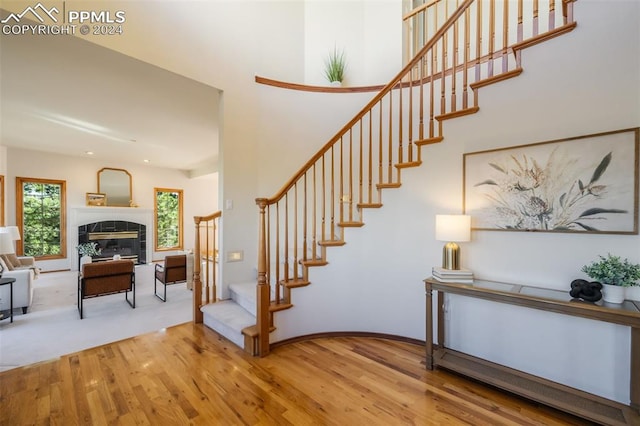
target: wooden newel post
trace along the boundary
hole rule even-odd
[[[267,253],[266,230],[266,213],[267,199],[261,198],[255,200],[260,209],[259,220],[258,264],[257,269],[258,273],[257,282],[257,326],[259,334],[258,339],[258,352],[259,356],[266,356],[269,352],[269,336],[270,324],[269,315],[270,295],[269,284],[267,280]]]
[[[200,309],[202,301],[202,287],[200,265],[201,254],[200,251],[200,234],[199,229],[200,227],[201,217],[194,217],[195,225],[195,236],[193,280],[193,319],[194,323],[203,323],[203,314]]]

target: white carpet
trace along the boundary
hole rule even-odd
[[[24,316],[19,309],[14,311],[14,322],[10,323],[8,318],[0,321],[0,371],[56,358],[63,355],[187,322],[192,320],[192,293],[184,283],[167,286],[167,303],[163,302],[153,295],[154,264],[136,266],[136,308],[132,309],[126,302],[124,293],[98,297],[84,300],[84,319],[80,320],[77,308],[77,272],[42,273],[34,283],[34,297],[32,306]],[[157,291],[163,291],[160,283]],[[129,293],[130,301],[133,294]]]

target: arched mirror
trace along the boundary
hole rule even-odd
[[[130,207],[132,200],[132,177],[130,173],[124,169],[108,168],[102,168],[98,173],[98,192],[106,194],[106,204],[109,206],[123,206]]]

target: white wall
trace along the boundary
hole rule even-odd
[[[637,23],[640,18],[640,1],[618,2],[613,6],[604,1],[586,0],[575,3],[577,30],[523,52],[524,73],[517,78],[480,90],[480,113],[444,123],[445,142],[423,149],[423,166],[402,172],[402,189],[385,191],[382,210],[365,211],[365,228],[346,231],[347,246],[329,250],[329,266],[311,270],[311,286],[293,291],[294,308],[276,316],[275,340],[321,331],[342,330],[369,330],[425,339],[424,279],[432,266],[440,264],[442,244],[434,239],[434,215],[462,212],[462,155],[466,152],[505,147],[640,126],[640,32]],[[623,402],[629,403],[629,328],[461,297],[448,298],[448,343],[455,348]],[[543,233],[473,231],[471,242],[462,244],[462,265],[473,270],[477,277],[568,290],[571,279],[586,278],[579,268],[607,251],[640,263],[640,237],[636,235],[582,235]]]
[[[123,162],[105,162],[88,158],[73,157],[12,148],[8,148],[7,153],[9,161],[6,178],[8,211],[7,224],[15,224],[15,176],[21,177],[66,180],[67,217],[70,217],[71,209],[85,206],[86,192],[97,192],[97,172],[104,167],[124,168],[132,175],[134,202],[142,209],[150,209],[153,216],[155,187],[183,189],[184,201],[184,245],[186,249],[194,247],[194,227],[193,216],[208,215],[218,210],[217,201],[218,197],[217,178],[215,174],[192,179],[188,178],[184,172]],[[72,235],[78,234],[68,229],[67,258],[59,260],[40,261],[39,266],[45,270],[75,269],[75,248],[77,241],[70,241]],[[151,260],[162,259],[167,252],[154,252],[151,246]],[[68,227],[73,225],[68,221]]]
[[[6,158],[7,154],[6,151],[6,147],[2,146],[0,146],[0,175],[1,175],[5,176],[5,180],[4,187],[0,189],[2,190],[0,191],[6,191],[7,186],[6,177],[6,171],[7,163]],[[4,214],[5,220],[7,217],[7,210],[6,199],[5,197],[4,210]]]
[[[345,71],[344,86],[357,86],[385,84],[401,70],[402,51],[399,47],[402,42],[402,0],[363,1],[359,0],[310,0],[305,2],[304,36],[305,56],[305,83],[312,85],[328,85],[324,73],[324,62],[327,56],[335,48],[344,52],[347,65]]]

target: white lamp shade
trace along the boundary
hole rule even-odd
[[[471,219],[470,215],[436,215],[435,232],[436,240],[451,242],[461,242],[470,241]]]
[[[0,232],[0,254],[11,254],[15,252],[14,249],[13,241],[10,233],[8,232]]]
[[[19,230],[17,226],[7,226],[5,228],[11,236],[12,240],[15,241],[20,240],[21,238]]]

